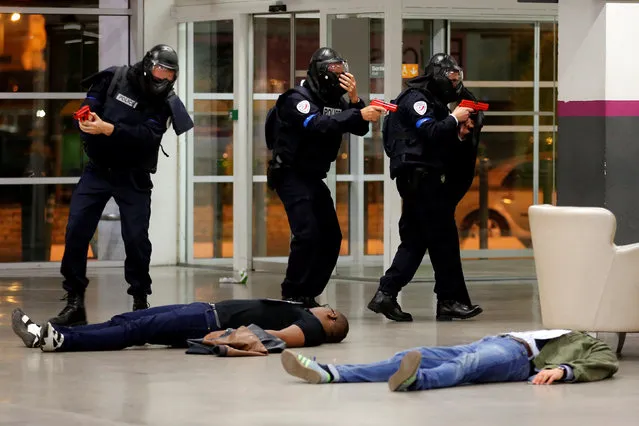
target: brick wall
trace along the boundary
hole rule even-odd
[[[21,228],[22,224],[21,215],[21,208],[19,204],[14,205],[7,205],[0,208],[0,262],[16,262],[21,261],[22,255],[21,240]]]
[[[290,230],[286,214],[281,202],[272,202],[265,207],[265,211],[255,216],[261,219],[267,217],[268,250],[270,254],[287,255],[289,250]],[[214,234],[216,213],[212,205],[194,207],[194,243],[212,243]],[[383,239],[383,203],[368,205],[368,214],[367,235],[369,239]],[[233,238],[233,213],[232,206],[227,205],[222,208],[222,242],[231,243]],[[337,212],[342,234],[346,237],[349,233],[348,206],[340,202],[337,206]],[[342,245],[341,255],[348,255],[348,243],[345,238]]]
[[[21,205],[17,204],[5,205],[0,207],[0,262],[18,262],[22,261],[22,228]],[[69,210],[69,205],[62,205],[60,206],[55,206],[53,212],[53,219],[51,237],[51,244],[56,245],[64,244],[64,239]]]
[[[22,229],[21,206],[17,204],[0,206],[0,262],[22,262]],[[266,207],[268,220],[267,227],[269,252],[287,254],[289,245],[289,226],[283,206],[278,202],[270,204]],[[194,210],[194,242],[199,243],[210,243],[213,239],[215,213],[212,206],[196,206]],[[69,210],[69,205],[59,205],[54,207],[51,240],[51,245],[63,245]],[[368,238],[383,239],[383,204],[369,204],[368,209]],[[228,205],[223,207],[222,214],[222,221],[226,226],[222,228],[222,240],[226,242],[232,242],[233,207]],[[338,216],[343,235],[348,235],[349,225],[347,218],[349,207],[341,203],[337,205]],[[349,248],[345,240],[342,247],[342,254],[347,254]]]

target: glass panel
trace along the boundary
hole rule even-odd
[[[199,93],[233,93],[233,20],[223,20],[221,21],[199,22],[193,23],[194,33],[194,92]]]
[[[63,7],[86,8],[129,8],[129,0],[2,0],[2,6],[31,7]]]
[[[403,65],[402,76],[404,81],[422,74],[432,54],[432,20],[416,19],[403,19]]]
[[[557,47],[557,23],[541,23],[540,46],[540,73],[541,81],[555,81],[558,74]]]
[[[364,174],[383,174],[384,170],[383,157],[384,153],[383,146],[383,140],[381,130],[383,120],[370,124],[371,133],[364,140]],[[384,19],[370,19],[371,43],[371,53],[370,51],[371,64],[379,63],[383,63],[384,57]],[[372,68],[370,68],[371,78],[370,93],[384,93],[384,73],[378,76],[374,75]],[[371,95],[368,95],[369,100]]]
[[[282,93],[291,86],[290,75],[290,59],[291,39],[290,14],[265,17],[256,15],[254,22],[254,93]]]
[[[365,234],[364,238],[365,240],[364,254],[368,255],[382,255],[384,248],[383,240],[384,232],[384,217],[383,182],[366,182],[364,192],[365,218],[364,216],[365,224],[364,228]]]
[[[11,14],[1,14],[0,19],[0,92],[79,92],[84,90],[81,81],[99,70],[115,64],[124,64],[129,62],[129,16],[66,15]]]
[[[0,185],[0,257],[0,262],[36,262],[61,261],[64,251],[64,242],[71,198],[75,185],[71,184],[57,185]],[[88,249],[88,259],[113,260],[123,260],[125,256],[123,244],[121,238],[120,221],[101,220]],[[112,208],[118,209],[114,204],[106,207],[105,212]]]
[[[291,235],[290,228],[284,207],[280,199],[277,194],[267,187],[266,183],[253,183],[253,198],[254,202],[253,209],[253,257],[263,257],[288,256],[289,252]]]
[[[490,168],[503,162],[522,155],[532,155],[533,151],[533,132],[482,132],[479,153],[480,151],[480,157],[484,157],[488,159]]]
[[[558,88],[540,88],[540,111],[551,112],[555,111],[556,100],[557,92]]]
[[[384,160],[385,152],[383,146],[383,141],[382,128],[383,120],[371,123],[371,137],[364,139],[364,174],[384,174]]]
[[[557,197],[556,192],[556,176],[555,172],[556,162],[556,150],[555,143],[556,133],[542,132],[540,135],[540,168],[539,189],[540,187],[539,203],[546,204],[556,204]]]
[[[233,183],[195,183],[193,200],[194,204],[193,215],[193,258],[229,258],[233,256]]]
[[[351,136],[343,142],[336,164],[336,173],[353,175],[353,182],[338,182],[337,187],[336,204],[344,238],[341,255],[373,255],[383,252],[383,203],[381,195],[382,182],[363,182],[362,174],[373,174],[384,175],[384,155],[381,130],[381,123],[371,123],[369,134],[362,138]],[[367,102],[374,98],[383,98],[385,73],[384,52],[384,21],[381,14],[371,14],[349,15],[329,15],[332,43],[337,51],[349,61],[349,65],[357,80],[359,96]],[[351,229],[363,229],[363,236],[360,232],[354,233],[358,239],[348,238],[349,246],[346,252],[346,225]],[[421,27],[413,29],[421,32],[418,37],[430,37],[430,29],[426,35],[424,29],[428,24],[423,23]],[[348,211],[350,222],[347,224],[343,222]],[[416,61],[408,51],[405,58]],[[419,49],[419,40],[414,45]],[[430,41],[427,47],[429,54],[430,48]],[[368,44],[368,50],[362,50]],[[345,188],[349,188],[349,196]],[[359,205],[351,203],[363,203]]]
[[[266,175],[268,163],[271,157],[271,153],[267,148],[265,140],[264,132],[266,116],[270,108],[274,106],[277,100],[254,100],[253,105],[253,175]]]
[[[350,141],[351,137],[349,134],[345,134],[342,139],[342,140],[336,161],[336,174],[350,174],[351,168],[351,145]]]
[[[299,85],[306,77],[309,61],[315,51],[320,47],[319,42],[319,16],[307,15],[303,15],[306,17],[300,17],[296,16],[295,21],[295,65],[296,69],[295,74],[295,85]]]
[[[79,132],[76,127],[72,116],[81,104],[82,100],[0,100],[0,177],[26,177],[30,176],[45,177],[79,176],[86,161]]]
[[[530,231],[528,221],[528,208],[533,202],[533,137],[532,133],[483,133],[476,176],[467,194],[457,207],[456,217],[463,249],[480,249],[480,197],[481,161],[485,160],[488,195],[487,207],[488,211],[488,236],[487,245],[489,249],[521,249],[530,247]],[[552,156],[542,153],[541,160],[541,170],[545,180],[552,167]],[[543,143],[548,135],[542,134],[539,140]],[[539,199],[543,200],[543,194],[540,190]]]
[[[370,74],[370,80],[369,93],[384,93],[384,19],[372,18],[370,20],[370,63],[371,67],[369,68]],[[377,72],[373,72],[376,67],[381,65],[381,73]],[[362,94],[366,97],[366,92]]]
[[[342,242],[340,250],[340,255],[350,255],[350,230],[349,226],[350,222],[350,200],[351,182],[336,182],[336,195],[335,200],[336,210],[342,234]]]
[[[511,81],[533,81],[534,63],[534,25],[526,23],[463,22],[452,22],[451,26],[450,49],[452,54],[464,69],[465,79],[470,80]],[[484,52],[490,52],[489,56]]]
[[[229,112],[233,109],[233,100],[194,100],[194,120],[195,124],[193,145],[194,157],[194,174],[198,176],[203,175],[233,175],[233,122],[229,116]]]
[[[490,103],[490,112],[503,111],[533,111],[533,95],[534,91],[533,87],[527,88],[487,87],[475,87],[468,85],[467,87],[480,101]]]

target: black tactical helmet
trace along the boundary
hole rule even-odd
[[[463,71],[454,58],[449,55],[442,53],[438,53],[431,58],[425,70],[425,76],[428,81],[428,89],[443,102],[448,103],[458,101],[463,90]],[[459,73],[459,81],[456,86],[453,83],[448,77],[450,73]]]
[[[329,104],[333,104],[339,101],[340,98],[348,92],[340,86],[339,77],[340,75],[348,72],[348,63],[334,50],[327,47],[322,47],[315,52],[312,56],[307,74],[310,89],[318,95],[322,101]]]
[[[143,59],[143,85],[146,92],[155,96],[165,96],[172,90],[179,72],[178,57],[176,51],[168,45],[160,44],[154,47],[147,52]],[[174,71],[175,75],[173,80],[163,79],[159,79],[153,76],[152,72],[155,67],[158,67]]]

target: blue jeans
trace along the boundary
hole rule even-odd
[[[410,390],[423,390],[450,387],[468,383],[478,383],[523,381],[527,380],[530,374],[531,368],[526,349],[522,344],[510,338],[504,337],[487,337],[479,341],[466,345],[450,347],[422,347],[398,353],[388,360],[370,364],[350,365],[338,365],[334,366],[339,374],[338,382],[380,382],[387,381],[398,369],[402,359],[408,351],[419,351],[422,356],[421,364],[418,370],[416,382],[411,386]]]
[[[110,321],[71,328],[54,326],[56,330],[62,333],[64,337],[64,341],[60,351],[99,351],[118,350],[133,346],[148,344],[166,345],[176,347],[187,347],[187,339],[195,339],[202,338],[210,332],[221,329],[217,323],[214,308],[208,303],[197,302],[186,305],[168,305],[116,315]]]

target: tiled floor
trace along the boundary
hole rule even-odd
[[[277,354],[262,358],[228,359],[185,355],[183,351],[147,347],[107,353],[45,353],[24,347],[11,331],[9,321],[12,308],[21,306],[38,321],[53,315],[62,307],[60,281],[55,270],[0,271],[0,425],[111,425],[134,424],[167,425],[412,425],[603,425],[636,425],[639,418],[639,338],[629,336],[619,374],[613,380],[592,384],[537,387],[521,383],[487,385],[405,394],[389,393],[385,384],[307,385],[283,373]],[[416,317],[415,323],[394,324],[364,309],[375,289],[375,281],[333,281],[322,299],[349,315],[352,331],[345,342],[304,351],[328,362],[368,362],[388,357],[398,350],[420,345],[443,345],[468,342],[486,335],[512,329],[538,328],[540,319],[535,283],[530,279],[517,282],[471,282],[473,301],[482,305],[486,313],[469,322],[434,323],[432,284],[419,282],[406,288],[401,304]],[[219,284],[218,279],[228,273],[209,270],[165,267],[152,269],[154,284],[153,305],[238,298],[278,296],[281,276],[267,273],[252,274],[247,285]],[[125,293],[121,268],[91,270],[92,281],[87,297],[90,321],[99,321],[130,308],[131,301]],[[470,276],[481,277],[482,263],[476,264]]]

